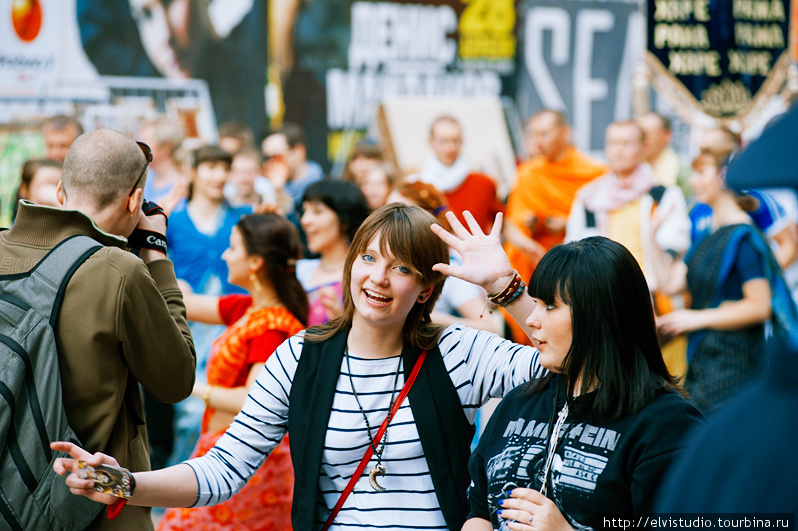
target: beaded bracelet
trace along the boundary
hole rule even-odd
[[[488,294],[485,306],[480,314],[480,318],[482,318],[486,309],[492,314],[493,307],[504,307],[516,300],[524,291],[526,286],[518,272],[514,270],[514,276],[510,283],[504,290],[497,294],[493,295]]]
[[[525,285],[519,273],[514,269],[514,277],[505,289],[499,293],[494,295],[488,295],[488,300],[497,306],[502,307],[507,305],[511,302],[518,298],[523,291]]]

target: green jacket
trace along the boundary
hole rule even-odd
[[[189,396],[194,383],[196,360],[184,306],[171,261],[164,259],[146,263],[124,249],[127,240],[101,231],[88,216],[79,211],[58,209],[22,202],[13,228],[0,234],[0,275],[28,271],[56,244],[68,236],[79,234],[90,236],[105,246],[78,268],[67,286],[56,327],[64,405],[69,422],[87,451],[106,453],[116,458],[121,465],[134,471],[149,470],[148,444],[139,384],[162,402],[175,403]],[[104,510],[89,529],[142,530],[153,529],[149,508],[126,507],[115,521],[107,520]]]

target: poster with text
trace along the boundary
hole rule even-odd
[[[341,50],[342,65],[328,69],[324,77],[326,96],[326,123],[330,133],[330,152],[337,160],[346,154],[353,143],[373,123],[379,103],[394,97],[496,97],[507,93],[507,82],[515,75],[517,15],[514,0],[439,0],[423,2],[356,1],[351,3],[349,37],[345,50]]]
[[[675,88],[675,94],[697,109],[714,118],[727,119],[743,117],[752,110],[756,102],[773,96],[782,87],[790,57],[788,50],[789,36],[790,0],[648,0],[647,59],[655,74],[668,79]]]
[[[573,140],[577,147],[599,157],[603,156],[604,132],[611,121],[630,118],[631,112],[632,82],[634,68],[643,55],[645,32],[645,21],[635,0],[567,0],[524,0],[519,12],[522,22],[519,31],[519,67],[516,98],[521,116],[526,117],[543,107],[564,111],[573,127]]]

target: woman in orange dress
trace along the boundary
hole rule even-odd
[[[206,408],[202,422],[200,438],[192,457],[204,455],[223,434],[241,408],[250,387],[269,356],[284,340],[303,329],[307,322],[308,302],[304,290],[295,275],[295,263],[300,254],[300,241],[294,226],[282,216],[272,213],[245,216],[232,231],[229,247],[223,255],[229,270],[229,281],[246,289],[250,295],[229,295],[214,297],[186,293],[184,297],[189,320],[225,324],[229,327],[213,344],[207,370],[207,383],[196,383],[193,394],[205,400]],[[190,530],[195,531],[282,531],[291,529],[290,518],[293,484],[293,472],[287,436],[242,490],[226,502],[210,507],[168,509],[158,525],[158,531]]]

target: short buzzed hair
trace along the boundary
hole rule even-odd
[[[97,209],[101,210],[128,193],[144,167],[146,160],[141,148],[129,137],[117,131],[106,129],[99,129],[82,135],[75,140],[65,158],[62,171],[62,187],[64,195],[79,194],[81,198],[91,201]],[[145,184],[143,176],[141,185]]]
[[[82,125],[78,119],[72,116],[61,114],[60,115],[56,115],[45,120],[41,128],[43,129],[54,131],[61,131],[71,126],[75,128],[78,136],[82,135],[84,131]]]
[[[608,129],[612,127],[632,127],[638,130],[640,137],[640,141],[643,142],[645,138],[645,133],[641,126],[637,122],[633,120],[618,120],[620,121],[615,121],[609,124],[607,128]]]
[[[462,127],[457,119],[450,115],[443,115],[438,117],[434,120],[430,126],[429,134],[431,139],[433,136],[435,127],[441,123],[450,123],[455,125],[462,131]]]
[[[246,123],[236,120],[225,122],[219,126],[218,138],[232,138],[241,142],[242,147],[246,147],[248,148],[254,146],[254,134],[251,128]]]
[[[533,120],[539,117],[546,115],[550,115],[554,116],[558,126],[569,125],[567,119],[566,115],[562,111],[550,108],[543,108],[533,114],[528,118],[527,123],[529,123]]]

